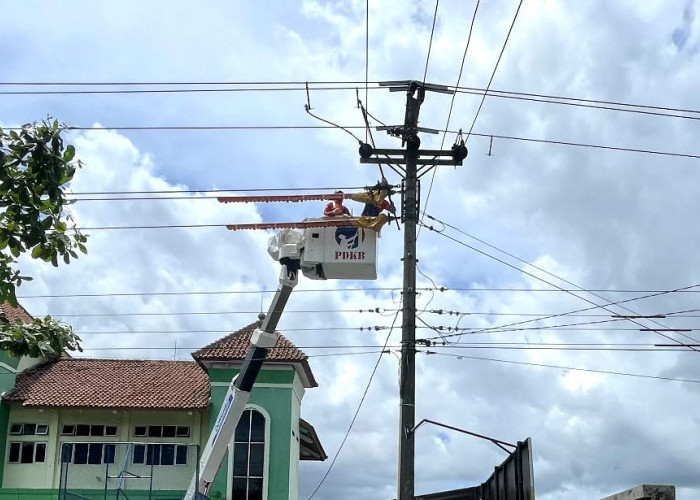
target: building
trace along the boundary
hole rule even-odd
[[[3,393],[0,411],[0,451],[2,455],[0,499],[105,498],[106,492],[126,492],[129,498],[181,498],[197,469],[199,453],[206,443],[231,380],[239,371],[249,345],[252,332],[260,323],[255,322],[193,353],[194,361],[169,361],[72,358],[68,356],[55,360],[16,360],[0,352],[0,388]],[[251,395],[250,403],[235,433],[234,441],[209,492],[211,499],[298,499],[299,460],[324,460],[326,456],[313,427],[300,417],[304,391],[317,385],[305,354],[281,335],[260,374]],[[29,318],[25,310],[3,307],[4,320]]]

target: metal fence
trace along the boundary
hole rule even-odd
[[[156,442],[67,442],[61,444],[61,460],[59,500],[104,500],[109,499],[138,500],[182,500],[191,480],[199,476],[199,446],[178,443]]]
[[[481,500],[535,500],[533,464],[531,440],[527,438],[524,442],[518,442],[516,449],[507,457],[505,461],[495,468],[494,473],[480,486]]]

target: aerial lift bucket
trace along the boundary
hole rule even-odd
[[[373,280],[377,278],[376,252],[377,242],[377,231],[356,226],[349,222],[347,226],[327,227],[310,227],[305,229],[303,234],[303,249],[301,255],[301,270],[305,277],[312,279],[334,279]],[[303,222],[309,222],[329,220],[328,219],[307,219]]]

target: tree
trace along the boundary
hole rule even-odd
[[[57,358],[67,349],[83,351],[79,343],[81,339],[73,332],[72,328],[50,317],[36,318],[31,323],[23,323],[19,321],[4,324],[0,326],[0,350],[6,351],[13,356],[19,357],[23,356]]]
[[[87,239],[75,226],[65,208],[70,202],[65,195],[64,189],[81,165],[80,161],[74,161],[75,149],[72,145],[65,146],[61,135],[67,127],[55,121],[46,120],[39,124],[26,124],[18,131],[12,130],[6,133],[0,128],[0,163],[3,167],[0,172],[0,301],[7,301],[16,307],[17,303],[15,287],[33,278],[21,275],[16,268],[16,259],[23,253],[30,251],[33,258],[40,259],[58,266],[61,259],[68,265],[70,258],[79,258],[76,250],[87,254],[85,243]]]
[[[16,267],[18,256],[29,251],[32,258],[50,262],[57,267],[60,260],[68,264],[71,258],[78,258],[78,252],[87,253],[85,245],[87,237],[78,230],[66,208],[69,203],[64,190],[82,163],[75,158],[75,148],[71,145],[65,146],[61,135],[68,127],[48,119],[39,124],[35,123],[23,125],[20,131],[11,130],[7,133],[0,128],[0,237],[0,300],[17,307],[16,287],[33,278],[22,275]],[[0,324],[0,349],[8,351],[13,356],[39,356],[58,357],[67,349],[80,349],[79,340],[70,327],[47,317],[28,323],[17,322]]]

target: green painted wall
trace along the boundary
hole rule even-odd
[[[269,452],[266,466],[267,476],[267,499],[272,500],[290,500],[290,449],[293,429],[292,425],[293,403],[294,399],[293,384],[296,374],[293,368],[288,370],[262,370],[251,393],[249,404],[262,408],[270,417],[267,422],[269,433]],[[239,370],[233,369],[209,369],[209,375],[212,381],[212,405],[209,417],[209,429],[213,427],[230,382]],[[213,499],[226,499],[229,469],[227,454],[209,491],[209,496]],[[274,383],[274,387],[265,385]]]
[[[291,368],[288,370],[261,370],[256,380],[256,384],[292,384],[295,377],[295,371]],[[209,370],[209,376],[212,383],[217,382],[224,382],[228,384],[239,371],[238,369],[217,369]]]
[[[9,356],[6,352],[0,350],[0,394],[8,391],[14,388],[16,377],[15,371],[18,367],[20,359],[18,358]],[[9,417],[10,408],[5,402],[0,402],[0,464],[5,464],[5,453],[7,446],[7,441]],[[0,485],[2,485],[4,468],[0,466]]]

